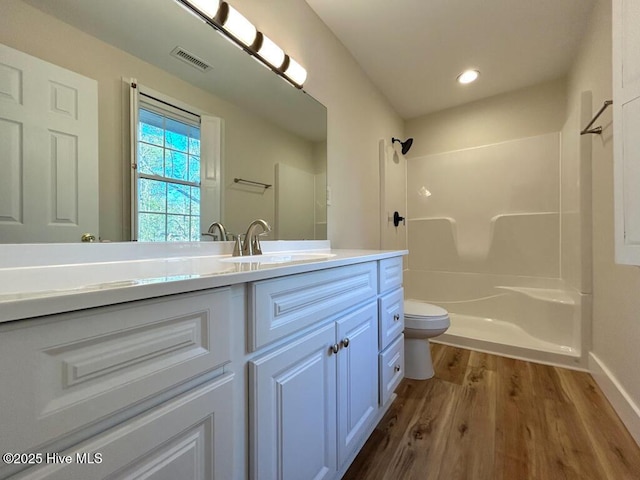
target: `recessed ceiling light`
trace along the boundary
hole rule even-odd
[[[457,81],[462,84],[467,84],[472,82],[475,81],[478,77],[480,73],[478,70],[466,70],[457,77]]]

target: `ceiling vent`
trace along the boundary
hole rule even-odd
[[[178,45],[171,53],[171,55],[188,64],[202,72],[207,71],[212,68],[210,65],[196,56],[190,53]]]

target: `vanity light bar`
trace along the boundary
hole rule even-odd
[[[197,12],[211,20],[214,19],[219,9],[220,4],[220,0],[185,0],[186,5],[197,11]]]
[[[251,22],[225,1],[217,0],[175,0],[179,3],[189,8],[215,29],[224,34],[247,52],[259,60],[276,73],[298,88],[302,88],[307,76],[307,70],[290,57],[274,42],[265,35],[257,30]]]

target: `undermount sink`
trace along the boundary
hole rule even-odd
[[[272,264],[281,264],[294,262],[317,261],[325,260],[336,256],[336,254],[326,253],[270,253],[272,254],[267,254],[248,256],[231,257],[220,259],[221,262],[234,263],[249,263]]]

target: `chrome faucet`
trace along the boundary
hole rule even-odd
[[[207,232],[206,233],[202,233],[203,236],[210,236],[215,239],[217,235],[214,235],[214,230],[218,229],[220,233],[220,241],[226,241],[227,239],[227,233],[225,228],[224,225],[219,222],[213,222],[209,227]]]
[[[261,255],[262,253],[259,241],[259,236],[271,230],[270,225],[264,220],[258,219],[251,222],[246,232],[242,249],[242,255]],[[257,227],[261,227],[262,231],[261,233],[256,233]]]

